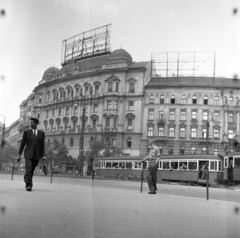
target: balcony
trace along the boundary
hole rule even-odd
[[[160,126],[164,126],[166,122],[166,119],[163,118],[163,119],[158,118],[156,121],[156,122],[160,128]]]

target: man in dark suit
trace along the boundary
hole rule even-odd
[[[38,164],[38,163],[41,158],[46,159],[45,156],[45,133],[37,129],[37,124],[38,126],[39,120],[36,118],[31,118],[30,121],[30,125],[31,129],[29,130],[24,131],[21,143],[18,154],[18,162],[20,162],[22,153],[24,148],[25,166],[25,171],[24,180],[26,184],[26,187],[25,187],[27,191],[32,191],[32,188],[33,184],[32,179],[34,172],[35,169]]]

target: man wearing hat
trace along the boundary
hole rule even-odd
[[[32,181],[34,171],[38,163],[41,158],[46,159],[45,156],[45,134],[44,132],[37,129],[37,124],[38,126],[39,120],[36,118],[30,118],[30,125],[31,129],[24,131],[21,143],[18,154],[18,162],[20,162],[22,153],[24,148],[25,167],[25,171],[24,180],[26,185],[25,187],[27,191],[32,191],[33,182]]]
[[[151,139],[149,141],[149,153],[147,157],[142,161],[149,160],[148,173],[147,180],[149,188],[149,194],[156,194],[157,186],[157,172],[158,164],[160,157],[160,152],[159,148],[155,145],[155,140]]]

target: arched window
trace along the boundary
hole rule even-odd
[[[70,138],[70,147],[73,147],[74,143],[74,142],[73,138]]]
[[[128,138],[127,139],[127,148],[131,148],[132,146],[132,141],[130,137]]]

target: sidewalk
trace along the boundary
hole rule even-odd
[[[44,182],[34,182],[33,192],[26,192],[21,181],[14,181],[0,180],[0,205],[1,209],[0,220],[0,238],[56,238],[60,237],[69,238],[74,237],[87,238],[103,238],[158,237],[174,237],[183,238],[202,237],[206,238],[215,237],[221,238],[232,237],[230,238],[239,237],[240,231],[240,213],[239,208],[240,204],[222,201],[211,200],[207,201],[203,199],[178,196],[157,194],[158,195],[149,195],[146,190],[142,193],[135,191],[119,189],[114,189],[85,186],[80,186],[76,184],[51,184]]]

